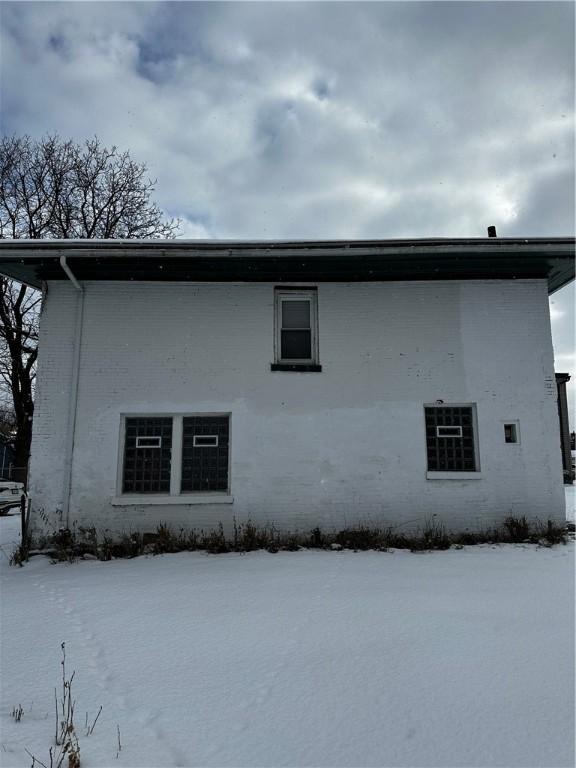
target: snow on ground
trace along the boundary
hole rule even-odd
[[[82,767],[113,766],[563,766],[574,764],[574,544],[547,549],[520,545],[471,547],[435,553],[316,552],[212,555],[193,553],[112,561],[53,565],[38,556],[23,568],[10,567],[1,555],[1,650],[0,761],[3,766],[30,766],[25,747],[46,763],[53,734],[54,687],[60,683],[60,643],[65,640],[69,670],[76,669],[74,688],[78,726],[104,708],[92,736],[80,735]],[[4,540],[14,538],[15,516],[0,519]],[[16,724],[9,712],[20,703],[25,713]],[[122,749],[117,756],[117,724],[120,728]]]
[[[0,560],[9,561],[11,555],[14,550],[20,541],[21,529],[20,509],[13,509],[8,512],[6,516],[0,516]]]

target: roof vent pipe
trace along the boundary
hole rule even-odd
[[[487,228],[489,238],[496,238],[497,236],[496,229],[497,228],[493,225]]]

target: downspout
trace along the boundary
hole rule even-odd
[[[66,528],[70,528],[70,507],[72,466],[75,438],[75,431],[77,415],[78,388],[80,364],[80,355],[84,313],[84,290],[72,272],[64,256],[60,256],[60,265],[78,293],[78,299],[76,307],[76,315],[74,341],[73,365],[68,420],[68,430],[66,440],[66,451],[64,471],[63,504],[63,517]]]

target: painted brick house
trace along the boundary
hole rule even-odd
[[[574,238],[505,239],[501,238],[326,242],[66,241],[0,241],[0,272],[44,290],[36,407],[30,471],[33,523],[94,525],[112,532],[153,531],[159,522],[202,528],[248,520],[302,532],[318,525],[330,529],[362,522],[416,527],[434,514],[452,530],[492,526],[510,514],[564,520],[564,495],[548,295],[574,278]]]

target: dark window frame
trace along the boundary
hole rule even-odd
[[[304,286],[300,287],[292,286],[280,286],[274,288],[274,361],[271,365],[271,371],[298,372],[321,372],[319,361],[318,318],[318,292],[317,287]],[[283,340],[283,333],[303,331],[309,328],[293,329],[283,326],[283,303],[291,301],[308,301],[310,310],[309,322],[310,342],[310,356],[301,358],[291,357],[282,356]]]
[[[511,445],[518,444],[520,443],[519,426],[517,421],[508,421],[504,423],[504,440],[506,444]]]

